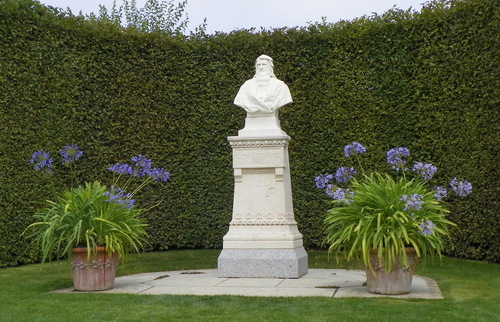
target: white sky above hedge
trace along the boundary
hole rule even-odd
[[[336,22],[340,20],[349,20],[366,15],[371,16],[374,12],[381,14],[395,6],[400,9],[407,9],[420,10],[425,0],[188,0],[186,11],[189,16],[190,25],[188,30],[193,30],[202,23],[204,18],[207,18],[207,32],[212,33],[216,31],[229,32],[236,29],[248,29],[255,26],[259,31],[260,27],[271,28],[306,26],[311,22],[320,22],[324,16],[328,22]],[[98,12],[100,3],[110,9],[114,0],[39,0],[46,5],[64,8],[70,7],[73,13],[84,12],[82,13]],[[142,8],[146,0],[136,0],[138,7]],[[118,5],[122,4],[122,0],[117,0]]]

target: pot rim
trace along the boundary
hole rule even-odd
[[[72,252],[76,254],[83,254],[81,253],[87,254],[88,252],[88,248],[86,247],[75,247]],[[95,253],[103,253],[106,252],[106,247],[102,246],[100,246],[95,248]],[[92,250],[91,249],[91,253],[94,253]]]

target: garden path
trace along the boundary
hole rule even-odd
[[[309,269],[307,274],[297,279],[269,278],[219,278],[217,269],[202,269],[200,270],[192,270],[146,273],[117,277],[113,289],[101,293],[141,294],[158,295],[166,294],[175,295],[231,295],[269,297],[307,297],[312,296],[336,298],[353,297],[382,297],[386,295],[371,294],[365,285],[366,278],[364,271],[358,270],[334,269]],[[416,274],[413,279],[411,294],[402,295],[387,295],[389,297],[400,298],[443,299],[442,293],[434,280]],[[78,293],[71,288],[55,291],[61,293]]]

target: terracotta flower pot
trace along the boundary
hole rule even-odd
[[[366,274],[369,293],[388,295],[396,295],[407,294],[411,292],[411,287],[414,268],[417,263],[417,259],[415,251],[412,247],[406,249],[408,263],[409,267],[404,268],[399,265],[395,265],[392,269],[390,273],[386,271],[384,267],[379,267],[378,263],[379,259],[377,255],[377,251],[375,250],[370,253],[370,261],[373,268],[373,272],[370,268],[366,268]]]
[[[90,260],[88,257],[87,248],[77,248],[73,249],[72,261],[71,265],[74,285],[75,289],[79,291],[101,291],[113,288],[118,262],[118,257],[116,253],[111,257],[107,254],[104,247],[97,247],[97,254],[91,254]]]

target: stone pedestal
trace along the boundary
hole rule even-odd
[[[258,277],[281,278],[298,278],[307,273],[307,254],[303,247],[302,236],[298,230],[294,217],[288,156],[288,143],[290,139],[280,128],[277,113],[273,116],[260,116],[256,113],[247,118],[245,128],[239,132],[239,136],[227,137],[233,150],[233,163],[235,183],[234,193],[233,214],[228,233],[224,236],[223,249],[218,259],[218,274],[223,277]]]

